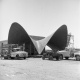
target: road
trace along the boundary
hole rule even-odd
[[[52,61],[48,60],[43,60],[40,58],[28,58],[25,60],[1,60],[0,58],[0,80],[80,80],[80,61],[76,61],[72,59],[68,60],[54,61],[56,60]]]

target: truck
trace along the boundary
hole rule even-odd
[[[63,59],[63,55],[62,54],[58,54],[57,51],[58,50],[48,50],[47,52],[46,50],[44,54],[43,52],[42,58],[43,60],[47,59],[52,60],[55,58],[57,60],[62,60]]]
[[[67,59],[68,61],[69,58],[73,58],[74,56],[75,51],[74,50],[76,49],[72,48],[67,48],[67,46],[64,50],[58,51],[57,52],[58,54],[62,54],[63,58]]]
[[[16,58],[17,59],[22,58],[26,59],[28,56],[28,52],[24,51],[24,46],[22,45],[23,46],[19,46],[16,44],[7,44],[7,46],[5,45],[2,46],[2,53],[1,54],[4,59],[12,59]]]
[[[13,50],[10,54],[10,58],[12,59],[16,58],[17,59],[22,58],[26,59],[28,56],[28,52],[24,51],[23,51],[19,48],[13,48]]]
[[[80,49],[78,50],[77,50],[74,48],[67,48],[66,46],[65,50],[59,51],[56,53],[61,54],[62,54],[63,58],[67,59],[68,61],[69,58],[73,58],[77,60],[75,61],[80,61]]]
[[[80,61],[80,49],[79,51],[73,48],[70,48],[66,47],[65,49],[60,51],[58,49],[56,52],[52,50],[46,51],[42,56],[42,58],[43,60],[47,58],[50,60],[53,60],[53,58],[56,58],[56,60],[61,60],[65,58],[67,60],[70,58],[74,58],[78,61]]]

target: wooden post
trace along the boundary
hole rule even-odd
[[[23,45],[23,52],[25,49],[25,42]]]

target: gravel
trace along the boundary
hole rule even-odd
[[[28,58],[25,60],[0,60],[0,80],[80,80],[80,61],[75,61],[74,59],[66,60],[57,61],[53,60],[54,61],[47,60],[43,60],[40,58]]]

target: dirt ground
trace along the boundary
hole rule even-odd
[[[56,60],[52,61],[48,60],[43,60],[40,58],[28,58],[25,60],[1,60],[0,58],[0,80],[80,80],[80,61],[76,61],[72,59],[68,60],[54,61]]]

